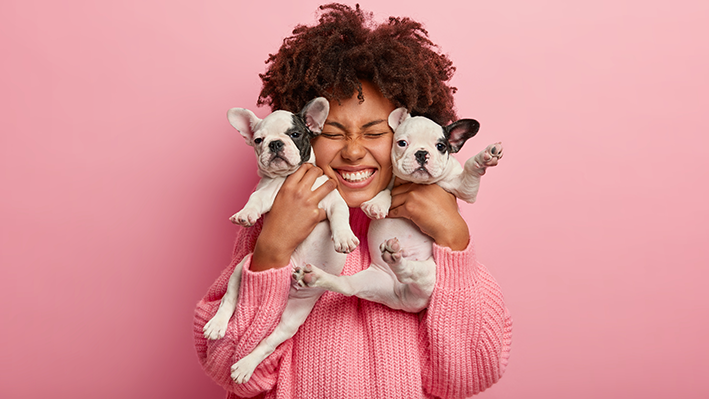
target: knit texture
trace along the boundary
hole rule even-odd
[[[428,309],[416,314],[390,309],[383,305],[327,291],[320,299],[310,315],[293,338],[285,342],[259,366],[246,384],[234,384],[230,377],[230,366],[254,349],[277,325],[288,298],[291,266],[262,272],[250,272],[250,256],[261,228],[260,221],[255,227],[239,229],[232,261],[197,305],[194,321],[194,336],[198,357],[206,373],[227,391],[227,398],[256,397],[267,399],[315,398],[372,398],[465,398],[481,392],[499,380],[507,366],[511,342],[511,320],[498,285],[483,265],[477,262],[472,242],[463,252],[434,245],[433,255],[437,265],[437,280]],[[206,340],[202,333],[203,326],[215,315],[233,269],[246,256],[237,309],[224,338],[213,341]],[[366,237],[369,220],[359,209],[351,209],[350,224],[362,244],[348,256],[342,274],[349,275],[368,268],[370,261]]]

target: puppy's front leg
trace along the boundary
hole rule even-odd
[[[337,190],[333,190],[323,199],[319,205],[326,211],[330,225],[330,228],[335,251],[341,253],[349,253],[356,249],[359,244],[359,240],[353,232],[349,224],[349,208],[346,203]]]
[[[503,155],[503,150],[502,143],[498,142],[488,146],[482,151],[466,161],[463,171],[456,178],[448,179],[444,182],[438,182],[442,187],[452,193],[458,198],[469,203],[475,203],[479,189],[481,176],[484,175],[488,167],[496,166]]]
[[[259,183],[242,210],[233,215],[230,219],[233,223],[248,227],[252,226],[262,215],[270,210],[276,195],[284,182],[286,178],[263,178]]]
[[[371,219],[376,219],[374,220],[382,219],[386,217],[391,206],[391,190],[392,189],[388,188],[378,193],[375,197],[368,201],[362,203],[361,208],[366,215]]]
[[[477,154],[466,162],[465,167],[466,173],[483,175],[488,167],[496,166],[503,155],[503,148],[501,142],[497,142],[486,147],[486,149]]]

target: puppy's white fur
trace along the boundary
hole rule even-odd
[[[253,146],[257,157],[259,174],[262,178],[244,208],[231,217],[232,222],[247,226],[253,225],[262,214],[269,211],[277,193],[287,176],[297,170],[301,163],[303,154],[309,151],[310,155],[306,162],[315,163],[314,155],[309,146],[310,137],[294,137],[298,131],[293,129],[293,114],[285,111],[276,111],[261,120],[250,111],[242,108],[235,108],[228,111],[229,122],[244,136],[248,145]],[[319,223],[305,241],[298,246],[291,258],[292,265],[302,265],[307,262],[320,265],[325,272],[339,274],[343,267],[347,253],[355,249],[360,242],[349,227],[349,207],[336,189],[320,202],[319,207],[325,209],[329,220]],[[250,353],[232,366],[232,379],[239,384],[248,381],[256,367],[283,342],[294,335],[305,320],[324,290],[319,288],[302,288],[294,285],[290,290],[288,302],[279,323],[271,335],[266,338]],[[236,266],[229,280],[227,290],[215,315],[204,327],[204,336],[212,340],[224,337],[230,319],[235,311],[245,259]],[[320,133],[329,111],[329,105],[326,99],[319,97],[309,103],[301,113],[308,128],[315,134]],[[328,177],[322,176],[316,180],[313,190],[323,184]],[[301,149],[294,143],[295,139],[300,140]]]
[[[368,234],[368,241],[372,264],[368,269],[351,276],[335,276],[324,272],[315,266],[308,265],[302,280],[305,285],[329,290],[381,303],[393,308],[413,312],[417,312],[427,307],[436,279],[436,266],[432,257],[432,239],[420,231],[417,226],[407,219],[399,218],[385,218],[391,204],[391,186],[361,206],[372,219]],[[502,143],[492,144],[465,163],[465,168],[449,153],[457,152],[466,140],[477,133],[477,121],[469,120],[458,121],[445,128],[424,117],[411,117],[403,107],[391,112],[388,122],[394,131],[392,154],[393,176],[420,184],[437,184],[466,202],[475,202],[481,178],[487,167],[495,166],[502,156]]]

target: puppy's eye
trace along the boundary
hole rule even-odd
[[[263,138],[256,138],[255,140],[254,138],[254,143],[257,144],[261,144],[263,142]]]
[[[446,146],[442,143],[437,143],[436,146],[437,150],[441,152],[444,152],[446,150]]]
[[[408,143],[404,140],[399,140],[397,143],[397,144],[399,147],[403,147],[407,146]]]
[[[301,133],[299,132],[294,132],[290,134],[290,137],[294,139],[296,139],[300,137],[301,135]]]

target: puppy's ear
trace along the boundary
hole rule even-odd
[[[388,123],[391,128],[395,131],[400,124],[405,120],[410,117],[410,115],[405,107],[400,107],[391,112],[388,118]]]
[[[457,153],[468,139],[476,135],[480,126],[476,120],[472,119],[461,119],[443,128],[450,145],[450,152]]]
[[[250,110],[242,108],[232,108],[227,113],[228,120],[235,129],[238,130],[245,139],[248,145],[253,146],[253,136],[256,126],[261,120]]]
[[[325,122],[329,113],[329,102],[323,97],[317,97],[306,104],[300,114],[308,128],[316,135],[321,133]]]

